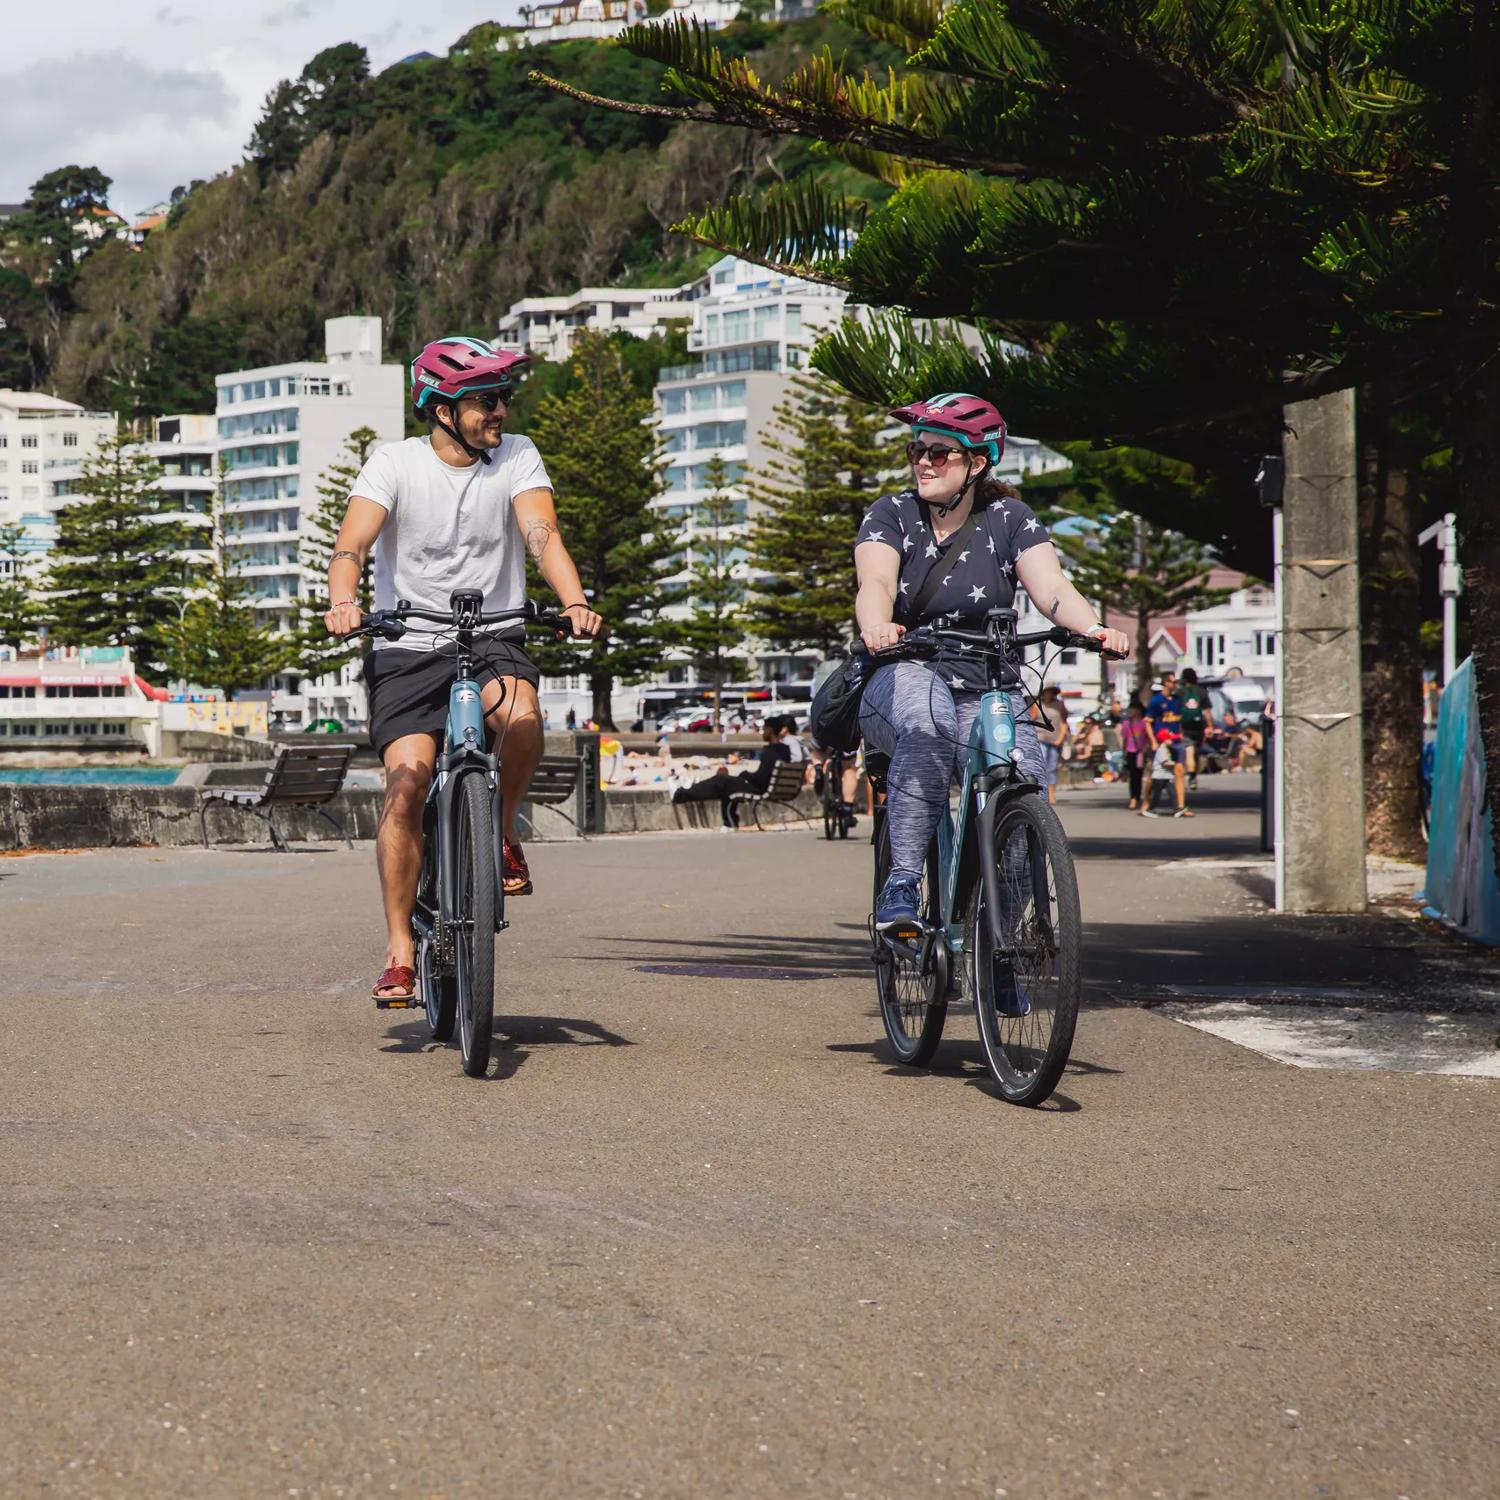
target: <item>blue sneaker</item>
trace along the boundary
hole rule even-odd
[[[1012,971],[1003,973],[997,972],[994,977],[996,1009],[1001,1015],[1012,1018],[1020,1018],[1029,1014],[1031,1009],[1023,987]]]
[[[921,924],[917,908],[920,878],[893,871],[881,891],[876,903],[875,920],[876,930],[881,933],[892,933],[898,936],[915,935],[921,932]]]

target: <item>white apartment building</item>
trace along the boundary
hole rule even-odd
[[[740,0],[668,0],[667,12],[654,18],[649,15],[646,0],[544,0],[519,7],[523,27],[496,39],[497,50],[581,39],[603,39],[618,36],[626,27],[650,21],[682,20],[696,22],[714,30],[721,29],[736,19],[741,9]],[[785,0],[788,18],[809,14],[816,8],[816,0]],[[782,19],[783,0],[777,0],[776,19]]]
[[[0,389],[0,524],[25,526],[31,559],[42,558],[55,541],[55,513],[75,490],[84,461],[99,440],[113,434],[117,422],[114,413],[87,410],[79,405],[40,393]]]
[[[381,319],[348,315],[325,321],[325,359],[225,373],[217,377],[216,421],[219,455],[227,467],[225,478],[226,560],[254,586],[257,618],[280,629],[291,629],[299,596],[322,595],[327,585],[298,564],[302,514],[319,505],[318,480],[329,466],[346,460],[345,443],[355,428],[369,427],[383,443],[402,440],[405,429],[405,371],[399,364],[381,364]],[[295,679],[288,676],[273,695],[272,709],[293,724],[324,717],[364,719],[365,704],[356,666],[350,666],[338,677],[298,691]]]
[[[141,452],[156,461],[163,471],[153,488],[171,495],[176,503],[162,518],[178,521],[200,533],[183,559],[189,566],[206,566],[212,563],[212,506],[216,475],[218,441],[215,417],[207,415],[185,414],[154,419],[152,441],[141,445]]]
[[[665,331],[672,323],[691,323],[695,298],[707,284],[700,281],[673,288],[583,288],[568,295],[528,297],[515,302],[499,320],[495,343],[502,349],[560,363],[568,358],[578,330],[586,329],[606,333],[619,330],[644,339]]]

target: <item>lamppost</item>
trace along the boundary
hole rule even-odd
[[[1456,513],[1447,513],[1441,519],[1421,532],[1418,539],[1419,546],[1435,542],[1440,550],[1439,590],[1443,603],[1443,662],[1442,683],[1446,687],[1456,671],[1457,601],[1462,591],[1461,569],[1458,560]]]

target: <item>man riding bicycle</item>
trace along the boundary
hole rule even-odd
[[[363,621],[356,595],[364,564],[377,540],[373,604],[379,611],[405,600],[422,609],[447,612],[453,591],[478,590],[486,613],[518,607],[524,602],[526,551],[557,596],[575,636],[599,636],[603,622],[585,601],[579,575],[559,533],[551,483],[532,440],[502,431],[517,372],[530,357],[496,350],[483,340],[452,336],[428,344],[412,363],[412,404],[431,434],[375,449],[354,484],[329,568],[330,607],[324,617],[329,633],[345,637]],[[371,993],[378,1004],[408,1001],[416,995],[411,923],[421,866],[423,812],[446,719],[452,670],[442,627],[412,622],[399,641],[376,639],[365,663],[371,740],[386,769],[386,789],[376,843],[388,937],[383,969]],[[485,719],[493,746],[505,745],[499,774],[504,808],[503,883],[506,895],[529,895],[533,886],[514,820],[541,756],[543,740],[537,693],[539,672],[522,647],[518,625],[474,638],[474,653]]]
[[[910,627],[941,620],[960,627],[981,628],[990,609],[1011,607],[1018,584],[1053,623],[1100,640],[1105,651],[1125,653],[1127,637],[1100,624],[1092,607],[1068,581],[1046,531],[1013,487],[990,476],[1004,449],[1006,425],[994,405],[966,393],[944,393],[891,412],[912,429],[906,451],[913,468],[914,487],[877,499],[859,528],[854,551],[858,580],[856,619],[865,645],[873,654],[894,646]],[[892,867],[877,900],[876,928],[883,932],[915,929],[921,872],[988,680],[985,661],[965,645],[945,647],[935,661],[899,661],[874,673],[863,695],[860,723],[867,749],[890,756],[886,795]],[[1016,742],[1028,777],[1041,780],[1041,756],[1035,732],[1017,698]],[[1014,668],[1008,668],[1009,685],[1020,686]]]

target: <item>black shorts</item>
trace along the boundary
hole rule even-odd
[[[416,651],[388,648],[366,654],[363,674],[369,700],[369,735],[376,752],[383,757],[386,747],[401,737],[426,732],[441,740],[446,723],[455,665],[453,649]],[[517,639],[476,638],[474,644],[475,676],[481,685],[495,678],[513,677],[538,687],[539,671]]]

